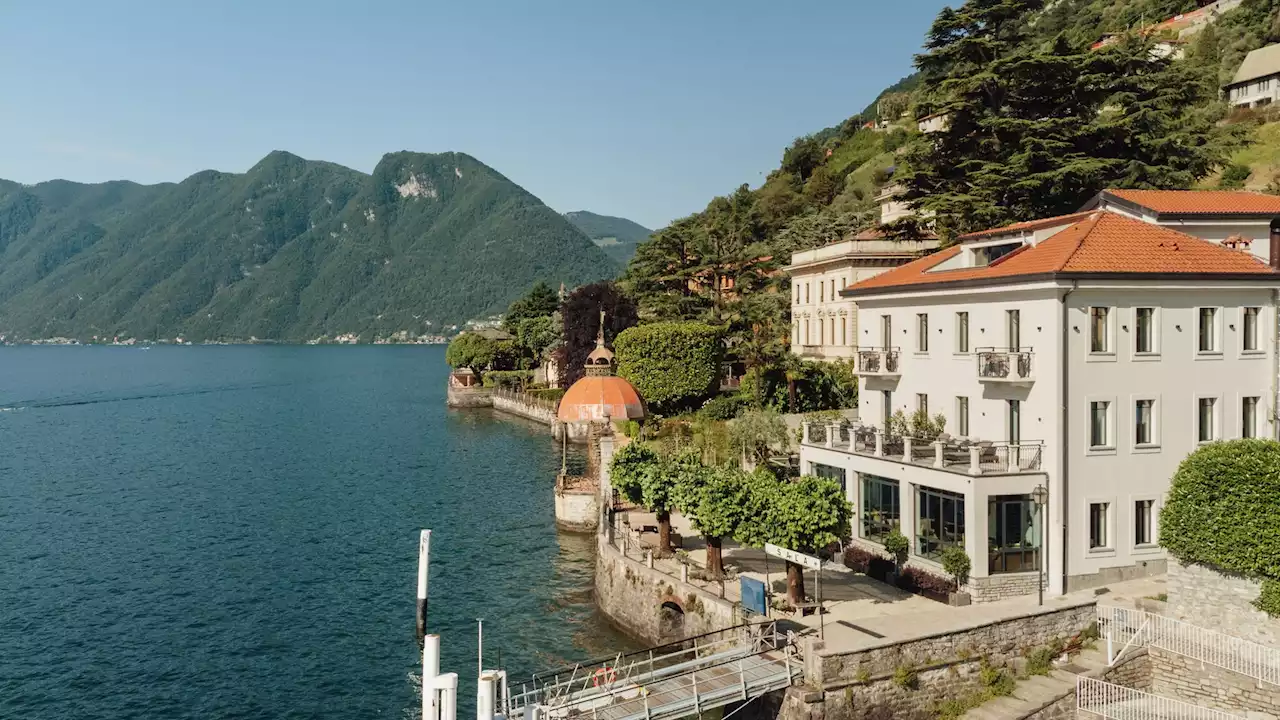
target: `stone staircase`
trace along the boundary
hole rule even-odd
[[[1108,668],[1105,651],[1098,649],[1084,650],[1071,658],[1069,662],[1057,667],[1046,676],[1032,676],[1019,680],[1012,695],[996,698],[976,708],[971,709],[961,716],[963,720],[1015,720],[1035,715],[1042,719],[1075,717],[1074,695],[1077,675],[1099,676]],[[1051,709],[1057,703],[1059,707]]]

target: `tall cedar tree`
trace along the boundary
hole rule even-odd
[[[958,9],[945,8],[935,20],[917,64],[923,75],[924,109],[949,115],[947,129],[916,138],[904,152],[906,198],[917,210],[935,215],[937,232],[947,241],[970,231],[1078,210],[1087,200],[1105,187],[1185,188],[1220,164],[1237,137],[1233,129],[1215,127],[1221,108],[1211,105],[1212,89],[1197,70],[1153,52],[1151,41],[1134,37],[1095,52],[1084,44],[1072,45],[1062,35],[1047,46],[1038,46],[1029,36],[1027,18],[1044,4],[1039,0],[971,0]]]
[[[511,303],[503,319],[503,325],[508,331],[515,332],[521,321],[534,318],[549,317],[559,309],[560,299],[556,291],[543,281],[537,281],[525,295]]]
[[[639,323],[635,303],[612,282],[599,282],[579,287],[567,296],[561,308],[563,327],[563,343],[557,353],[563,387],[568,387],[582,376],[587,357],[595,347],[600,325],[600,312],[604,311],[606,325],[604,335],[606,343],[611,343],[616,334]]]

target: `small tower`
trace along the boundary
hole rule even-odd
[[[605,313],[602,309],[600,313],[600,321],[596,347],[589,355],[584,369],[587,376],[613,376],[613,364],[615,356],[604,344]]]

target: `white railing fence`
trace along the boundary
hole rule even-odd
[[[1083,712],[1112,720],[1237,720],[1243,716],[1199,706],[1173,699],[1144,692],[1083,676],[1078,676],[1076,694],[1078,719]]]
[[[1171,618],[1134,609],[1115,607],[1097,607],[1099,632],[1106,639],[1109,663],[1114,664],[1130,647],[1149,646],[1223,668],[1260,681],[1280,686],[1280,650]]]

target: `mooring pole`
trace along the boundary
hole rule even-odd
[[[431,530],[421,530],[420,537],[418,564],[416,614],[416,627],[417,637],[422,638],[425,634],[428,598],[429,555]]]
[[[478,635],[477,640],[478,645],[477,666],[478,676],[484,674],[483,663],[483,618],[476,618]]]
[[[495,693],[496,679],[493,673],[482,673],[478,680],[476,711],[478,720],[493,720],[495,705]]]
[[[422,720],[440,720],[440,705],[438,699],[437,678],[440,673],[440,636],[436,634],[424,635],[423,642],[422,690]]]

